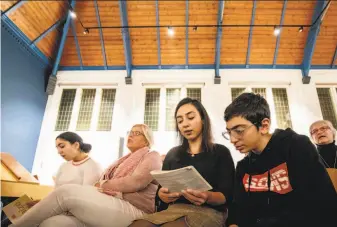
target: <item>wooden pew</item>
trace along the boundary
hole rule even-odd
[[[31,197],[35,200],[44,198],[47,195],[53,190],[53,187],[40,185],[38,180],[31,174],[11,155],[9,153],[1,152],[1,197],[19,197],[25,194]]]

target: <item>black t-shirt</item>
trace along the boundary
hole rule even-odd
[[[226,204],[221,205],[213,206],[215,205],[205,204],[203,205],[217,210],[223,212],[224,212],[227,203],[231,201],[232,199],[235,172],[233,160],[229,150],[225,146],[218,144],[214,144],[212,151],[202,152],[193,156],[191,155],[185,150],[180,146],[171,149],[166,156],[163,165],[163,170],[172,170],[192,165],[203,177],[213,188],[211,191],[223,193],[226,199]],[[179,203],[190,204],[192,203],[182,196],[174,202],[175,204]],[[161,206],[161,210],[166,208],[168,204],[162,202]]]

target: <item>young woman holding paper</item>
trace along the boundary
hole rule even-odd
[[[159,208],[160,212],[144,216],[129,226],[132,227],[147,227],[162,226],[166,227],[173,226],[182,227],[186,226],[193,227],[219,227],[223,225],[227,204],[231,201],[234,181],[234,164],[230,152],[225,146],[218,144],[212,143],[211,125],[209,117],[204,107],[199,101],[185,97],[177,106],[175,112],[176,127],[181,141],[181,145],[170,150],[166,156],[163,165],[163,170],[172,170],[192,165],[213,188],[211,191],[200,191],[187,188],[179,193],[172,193],[166,188],[161,187],[157,193],[160,203]]]

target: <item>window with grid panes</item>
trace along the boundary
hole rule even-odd
[[[80,106],[79,113],[77,121],[77,125],[76,130],[79,131],[86,131],[90,130],[91,121],[93,110],[95,97],[96,93],[96,89],[83,89],[82,94]]]
[[[198,100],[200,103],[201,101],[201,88],[187,88],[187,97]]]
[[[337,126],[337,122],[335,110],[334,110],[332,98],[330,92],[330,88],[317,88],[317,92],[321,109],[321,110],[323,117],[324,120],[329,120],[333,124],[336,129]]]
[[[277,122],[279,128],[284,129],[288,128],[292,128],[292,124],[291,119],[289,108],[287,93],[286,89],[284,88],[272,88],[273,99],[274,101],[276,118]]]
[[[62,93],[61,100],[59,107],[57,120],[56,124],[55,131],[67,131],[70,123],[73,107],[75,97],[76,93],[76,89],[64,89]]]
[[[177,105],[180,100],[180,96],[181,90],[180,88],[169,88],[167,89],[166,90],[166,131],[174,131],[175,129],[175,122],[174,115],[175,109]]]
[[[236,98],[243,93],[244,93],[246,88],[231,88],[232,101]]]
[[[265,100],[266,98],[266,88],[252,88],[252,91],[253,93],[261,95]]]
[[[145,108],[144,119],[144,123],[148,125],[153,131],[158,131],[159,114],[160,96],[160,89],[146,89]]]
[[[102,89],[102,94],[100,107],[98,121],[97,127],[97,131],[110,131],[111,129],[112,118],[114,106],[115,99],[116,89]]]

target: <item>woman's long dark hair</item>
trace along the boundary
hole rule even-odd
[[[189,147],[188,141],[181,133],[178,127],[178,124],[176,119],[179,108],[183,106],[183,105],[190,104],[194,106],[197,110],[198,111],[200,116],[203,123],[202,128],[202,133],[201,131],[202,137],[202,142],[201,146],[202,151],[212,151],[213,149],[213,139],[210,120],[209,116],[203,105],[198,100],[189,98],[183,98],[178,104],[175,110],[175,114],[174,114],[176,126],[176,130],[179,136],[181,144],[184,150],[187,150]]]

